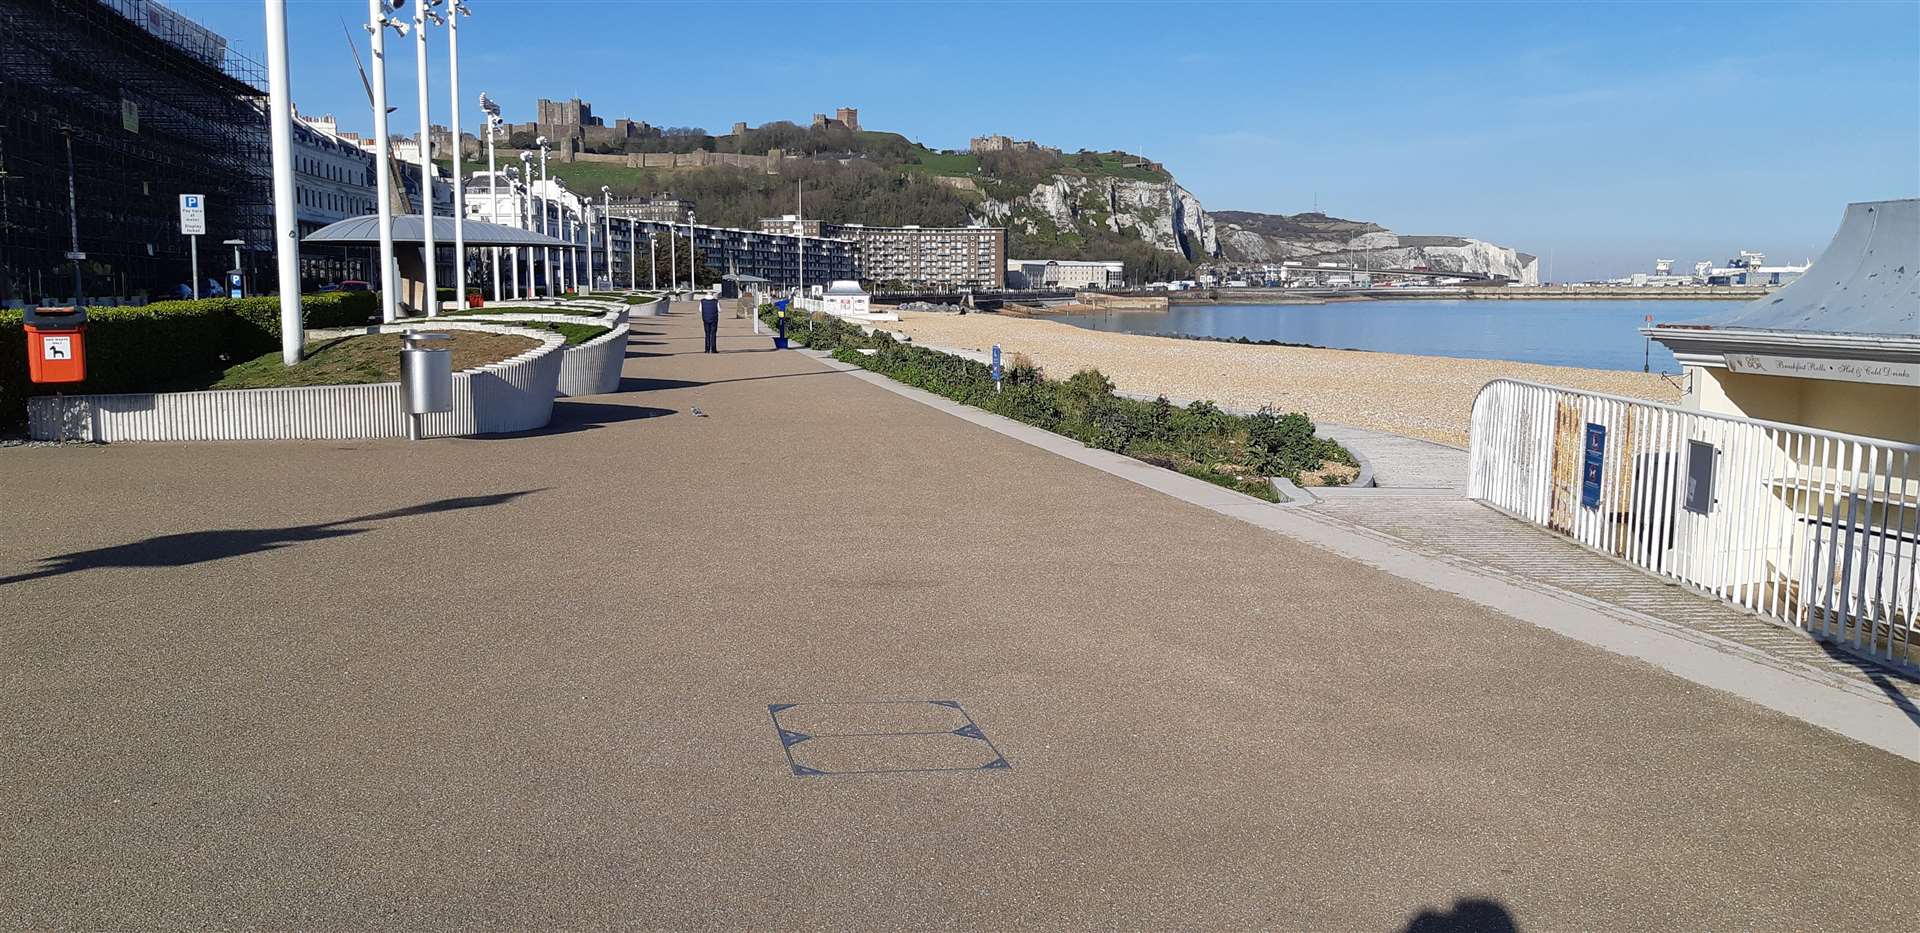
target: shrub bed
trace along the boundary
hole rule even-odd
[[[559,334],[565,339],[565,346],[575,346],[597,338],[611,332],[612,328],[592,323],[525,321],[507,321],[510,326],[549,331]],[[485,322],[477,313],[456,315],[443,315],[434,320],[478,320]],[[494,313],[506,313],[504,309]]]
[[[65,394],[93,394],[159,390],[193,382],[276,348],[280,342],[279,300],[276,295],[240,299],[218,298],[153,302],[143,306],[89,308],[86,340],[88,380],[58,387]],[[52,393],[56,387],[33,387],[28,381],[23,315],[17,311],[0,311],[0,430],[10,430],[24,424],[27,396]],[[308,328],[360,325],[379,315],[379,295],[373,292],[331,292],[302,297],[305,319]]]
[[[1299,482],[1302,472],[1317,473],[1330,464],[1358,466],[1353,456],[1336,442],[1315,436],[1315,427],[1307,415],[1263,409],[1252,416],[1233,415],[1204,400],[1179,408],[1163,397],[1149,402],[1115,396],[1111,381],[1096,370],[1084,370],[1063,381],[1050,379],[1017,353],[1003,368],[1002,389],[996,392],[987,364],[898,342],[884,329],[869,335],[853,324],[823,315],[789,320],[789,336],[815,349],[830,350],[837,359],[957,401],[1079,440],[1087,445],[1124,454],[1269,501],[1279,498],[1267,477],[1284,477]],[[773,324],[776,315],[763,308],[763,317]]]

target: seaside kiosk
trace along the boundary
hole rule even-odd
[[[1706,320],[1646,327],[1641,333],[1669,347],[1686,370],[1684,408],[1910,443],[1920,443],[1920,199],[1853,203],[1828,249],[1803,277],[1767,296]]]
[[[1776,292],[1704,320],[1647,327],[1642,333],[1670,348],[1685,368],[1685,395],[1679,406],[1510,379],[1494,380],[1475,401],[1468,496],[1593,548],[1856,652],[1910,666],[1920,661],[1920,199],[1852,204],[1828,248],[1803,276]]]
[[[1851,203],[1828,249],[1801,278],[1769,295],[1708,319],[1643,328],[1644,334],[1670,348],[1686,370],[1683,409],[1768,423],[1744,428],[1732,422],[1690,438],[1684,457],[1681,514],[1701,519],[1695,546],[1680,554],[1687,576],[1716,590],[1758,594],[1750,608],[1780,607],[1789,622],[1908,664],[1920,663],[1915,634],[1916,565],[1920,563],[1920,389],[1920,199]]]

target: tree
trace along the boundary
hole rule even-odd
[[[688,252],[693,249],[693,262],[697,287],[705,287],[719,283],[725,270],[711,267],[705,250],[696,250],[685,235],[659,235],[657,239],[657,258],[659,277],[663,285],[670,281],[684,282],[688,265]],[[669,272],[668,263],[677,261],[677,268]]]

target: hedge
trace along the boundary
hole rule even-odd
[[[1267,477],[1299,478],[1300,472],[1320,468],[1325,460],[1355,466],[1355,458],[1335,441],[1316,436],[1314,423],[1302,413],[1282,414],[1267,408],[1246,417],[1229,413],[1204,400],[1179,408],[1163,398],[1150,402],[1117,396],[1110,381],[1097,370],[1084,370],[1063,381],[1049,378],[1017,353],[1004,369],[1002,386],[997,390],[986,363],[898,342],[884,329],[868,334],[856,325],[824,315],[788,319],[788,335],[816,349],[832,351],[837,359],[954,400],[1079,440],[1093,447],[1114,451],[1269,501],[1278,498]],[[770,304],[761,306],[762,318],[775,323]]]
[[[86,340],[87,381],[57,387],[60,392],[75,394],[110,393],[192,388],[204,377],[276,348],[280,339],[279,300],[275,295],[239,299],[225,298],[160,301],[141,306],[89,307]],[[20,311],[0,311],[0,431],[23,425],[28,395],[50,394],[56,388],[29,384],[23,318]],[[316,328],[361,325],[379,316],[379,295],[373,292],[330,292],[302,297],[307,327]]]

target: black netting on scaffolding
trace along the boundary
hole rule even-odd
[[[170,297],[189,277],[188,238],[179,233],[179,195],[192,193],[207,198],[207,234],[198,240],[201,277],[209,279],[233,264],[228,239],[244,239],[252,251],[271,245],[270,151],[265,96],[258,66],[227,51],[223,40],[160,5],[134,0],[0,0],[0,303],[55,304],[73,300],[71,237],[76,227],[84,293],[90,300]]]

